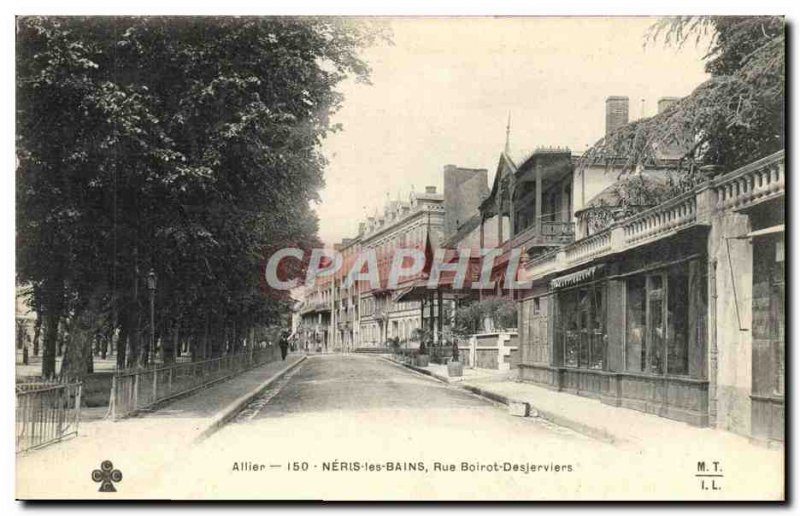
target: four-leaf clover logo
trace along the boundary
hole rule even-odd
[[[91,476],[93,481],[101,484],[98,492],[117,492],[116,488],[114,487],[114,483],[119,483],[123,478],[120,470],[114,468],[113,463],[109,460],[104,460],[101,464],[99,469],[93,470]]]

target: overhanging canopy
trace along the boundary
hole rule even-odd
[[[550,284],[552,289],[557,289],[562,288],[593,278],[595,274],[601,267],[596,265],[562,276],[553,279]]]

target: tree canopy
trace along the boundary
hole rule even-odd
[[[157,276],[155,327],[164,344],[190,337],[198,357],[220,354],[225,341],[235,346],[253,325],[273,323],[288,309],[288,294],[260,290],[259,268],[269,250],[289,244],[307,246],[317,245],[317,219],[310,206],[323,182],[324,159],[320,151],[321,141],[336,128],[330,117],[344,101],[335,86],[349,75],[368,82],[369,67],[359,56],[359,50],[385,35],[380,27],[345,19],[324,18],[174,17],[20,17],[17,21],[17,281],[32,286],[32,304],[44,321],[43,376],[54,375],[53,342],[66,321],[73,349],[84,349],[95,334],[119,331],[118,366],[133,365],[147,360],[145,337],[147,294],[145,279],[151,269]]]
[[[666,148],[682,149],[680,168],[692,172],[702,165],[718,165],[724,170],[730,170],[784,148],[785,42],[785,26],[783,17],[692,16],[664,18],[653,25],[647,37],[647,43],[652,44],[659,41],[678,47],[707,40],[709,45],[705,59],[705,70],[711,77],[691,93],[664,111],[650,118],[634,121],[601,139],[584,154],[584,165],[615,161],[625,173],[644,165],[658,164]]]

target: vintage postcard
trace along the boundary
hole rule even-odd
[[[595,17],[17,16],[15,20],[16,150],[16,498],[23,500],[74,499],[381,501],[785,501],[786,422],[785,19],[778,16]]]

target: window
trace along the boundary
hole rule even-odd
[[[690,375],[690,346],[701,346],[704,342],[704,321],[706,278],[700,261],[679,265],[647,274],[632,276],[626,280],[625,364],[628,371],[672,375]]]
[[[540,297],[535,297],[533,300],[533,314],[535,315],[539,315],[541,311],[540,304]]]
[[[565,291],[559,294],[558,302],[560,337],[563,347],[563,360],[565,366],[592,369],[606,369],[606,349],[607,345],[606,324],[605,283],[590,286]]]
[[[688,347],[689,315],[688,311],[689,305],[689,294],[688,289],[689,285],[688,270],[682,268],[668,277],[668,287],[669,297],[667,307],[667,340],[666,365],[668,374],[685,375],[689,374],[689,351]]]
[[[627,310],[626,325],[626,368],[630,371],[640,372],[646,370],[645,336],[646,324],[645,320],[646,308],[646,295],[645,278],[638,276],[628,280],[626,287],[626,306]]]

